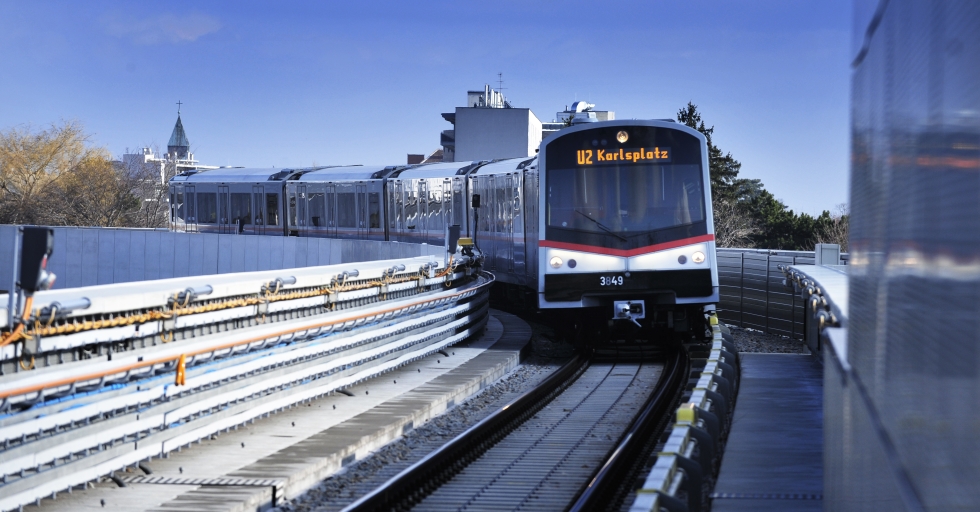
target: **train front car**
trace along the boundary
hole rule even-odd
[[[568,127],[542,143],[540,158],[540,239],[538,251],[538,286],[539,308],[559,313],[559,325],[568,339],[594,339],[595,335],[631,339],[663,340],[704,332],[704,306],[717,303],[719,293],[713,231],[706,140],[698,131],[669,121],[607,121]]]

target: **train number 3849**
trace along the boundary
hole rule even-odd
[[[600,286],[622,286],[624,282],[624,276],[600,276]]]

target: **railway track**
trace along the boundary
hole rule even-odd
[[[350,506],[346,510],[564,510],[570,507],[591,507],[619,494],[621,484],[642,455],[634,449],[637,441],[645,438],[673,403],[686,374],[688,362],[685,351],[642,359],[614,361],[576,357],[536,388],[520,397]]]

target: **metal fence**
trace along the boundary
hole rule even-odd
[[[779,265],[814,264],[815,256],[814,251],[782,251],[747,249],[719,249],[717,255],[720,290],[720,301],[718,307],[719,319],[736,326],[756,329],[765,332],[800,339],[804,338],[804,301],[800,296],[793,293],[793,289],[784,284],[784,275],[779,269]],[[847,264],[848,254],[841,254],[841,263]]]
[[[280,269],[431,255],[443,256],[444,248],[430,245],[377,241],[222,234],[177,233],[164,230],[64,227],[55,227],[54,250],[47,267],[57,275],[55,289],[191,276]],[[0,294],[11,289],[13,277],[13,263],[18,225],[0,225]]]

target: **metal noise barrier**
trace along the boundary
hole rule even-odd
[[[137,305],[130,285],[111,285],[125,301],[112,301],[90,289],[81,289],[90,301],[88,309],[72,310],[64,294],[39,301],[57,319],[58,304],[69,318],[122,303],[147,310],[154,307],[191,308],[226,300],[242,300],[242,289],[266,287],[264,300],[293,292],[301,295],[278,301],[267,301],[230,308],[247,309],[252,317],[311,307],[302,302],[313,299],[322,314],[284,318],[274,322],[243,325],[241,329],[198,332],[185,339],[85,361],[55,366],[43,372],[24,372],[0,377],[0,395],[7,414],[0,422],[0,510],[13,510],[123,469],[307,401],[339,391],[422,358],[483,331],[489,313],[488,298],[492,275],[479,272],[462,260],[455,267],[439,268],[423,258],[358,265],[355,282],[353,269],[297,269],[286,276],[280,271],[209,278],[210,295],[198,278],[143,284],[154,287]],[[406,273],[382,276],[396,264],[405,264]],[[212,315],[212,323],[225,309],[192,313],[199,316]],[[380,302],[381,287],[386,287],[388,299]],[[451,280],[461,284],[448,290],[444,284]],[[101,328],[82,332],[103,333]],[[328,289],[323,295],[310,292]]]
[[[711,312],[710,321],[713,333],[712,348],[707,362],[688,402],[679,407],[667,441],[630,508],[630,512],[659,512],[662,508],[672,512],[695,512],[701,510],[701,483],[706,474],[712,471],[713,461],[718,453],[720,436],[726,428],[734,398],[737,393],[738,381],[736,368],[738,364],[734,345],[725,335],[731,336],[726,326],[719,323],[715,314]],[[686,489],[687,503],[677,498],[682,487]]]

